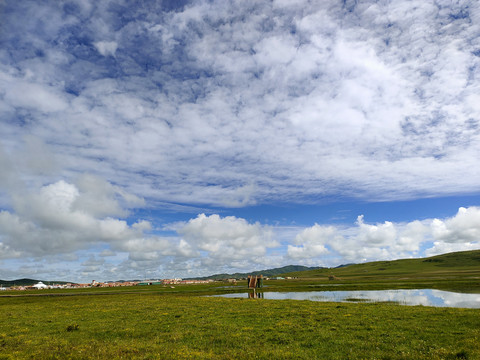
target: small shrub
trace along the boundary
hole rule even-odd
[[[66,331],[70,332],[73,331],[79,330],[79,325],[77,324],[70,324],[72,325],[68,325],[66,329]]]

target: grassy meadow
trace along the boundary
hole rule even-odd
[[[114,295],[78,296],[29,296],[0,298],[0,359],[212,359],[472,359],[480,359],[480,310],[404,306],[388,303],[365,304],[349,303],[329,303],[289,300],[276,301],[271,300],[230,299],[155,292],[130,293],[119,292]]]

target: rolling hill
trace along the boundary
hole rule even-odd
[[[336,268],[323,268],[321,269],[286,273],[281,275],[302,278],[318,279],[333,276],[340,279],[351,280],[366,280],[370,279],[374,280],[403,279],[401,278],[410,279],[454,279],[458,277],[471,277],[475,279],[480,279],[480,250],[468,251],[449,253],[426,258],[410,259],[404,259],[389,261],[379,261],[360,264],[354,264]]]

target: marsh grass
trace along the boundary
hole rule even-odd
[[[320,303],[312,301],[231,299],[193,296],[184,294],[157,294],[145,292],[134,294],[120,292],[112,296],[72,296],[0,298],[0,359],[131,359],[338,359],[480,359],[480,309],[409,307],[385,303]]]

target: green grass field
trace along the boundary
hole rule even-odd
[[[0,299],[0,358],[5,359],[196,359],[432,359],[480,359],[480,310],[402,306],[388,303],[368,304],[344,303],[328,303],[288,300],[279,301],[219,298],[148,292],[130,294],[120,293],[113,295],[79,296],[30,296]]]

